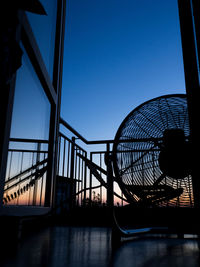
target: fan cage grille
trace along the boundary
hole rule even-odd
[[[126,117],[119,128],[115,138],[115,142],[113,148],[115,176],[122,181],[125,186],[152,186],[155,181],[160,177],[162,173],[159,167],[158,159],[160,151],[160,145],[162,142],[163,132],[167,129],[179,129],[183,130],[186,138],[188,139],[190,134],[186,95],[166,95],[146,102],[135,109]],[[182,179],[175,179],[167,176],[161,181],[160,185],[166,185],[174,189],[182,188],[184,193],[168,200],[158,200],[157,206],[165,206],[190,207],[194,206],[192,184],[192,177],[188,176]],[[136,202],[139,201],[138,195],[131,193],[133,198]],[[130,143],[126,141],[130,139]]]

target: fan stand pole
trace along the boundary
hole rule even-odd
[[[109,208],[113,208],[114,203],[113,198],[113,177],[112,160],[110,154],[110,145],[111,144],[107,143],[107,164],[106,162],[107,166],[107,204]]]
[[[199,160],[196,152],[194,151],[200,152],[200,143],[198,134],[199,132],[198,128],[199,128],[198,122],[197,120],[199,116],[199,94],[200,90],[198,70],[200,66],[198,59],[200,59],[200,42],[199,38],[200,30],[200,26],[198,22],[200,13],[200,8],[198,0],[178,0],[179,14],[181,35],[184,67],[186,89],[188,104],[189,119],[190,125],[192,148],[192,179],[193,183],[194,205],[195,207],[200,208],[200,190],[199,167]],[[199,54],[197,57],[197,52]]]

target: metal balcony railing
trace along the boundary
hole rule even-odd
[[[110,152],[113,140],[104,140],[88,141],[83,137],[61,118],[60,121],[60,130],[57,145],[57,158],[56,162],[57,166],[56,177],[54,177],[55,194],[54,203],[56,208],[64,207],[68,209],[77,206],[102,206],[111,205],[113,192],[113,174],[111,174],[112,181],[109,185],[108,170],[108,165],[105,164],[105,158]],[[45,199],[48,161],[48,141],[46,140],[11,138],[9,145],[6,176],[5,180],[3,202],[5,206],[45,206]],[[124,203],[124,199],[118,186],[114,182],[114,189],[115,203]],[[93,151],[88,152],[83,147],[87,146],[88,151],[88,145],[93,145]],[[103,145],[105,149],[101,150],[97,148]]]
[[[113,181],[114,176],[112,172],[109,179],[109,172],[110,172],[108,164],[105,163],[106,155],[110,155],[114,140],[99,140],[89,141],[86,139],[75,130],[66,122],[61,117],[60,122],[62,126],[62,132],[60,129],[59,138],[59,152],[58,169],[57,173],[67,182],[68,180],[68,189],[71,185],[71,192],[66,193],[66,190],[62,191],[60,187],[59,200],[61,202],[67,202],[67,199],[72,201],[71,205],[82,206],[102,206],[113,205],[113,200],[115,204],[122,205],[126,202],[117,183]],[[62,133],[66,131],[71,136],[70,138]],[[82,146],[86,146],[88,151],[83,149]],[[92,152],[89,148],[90,144],[92,147]],[[78,143],[82,143],[80,147]],[[67,193],[69,197],[66,197]]]
[[[10,138],[10,146],[8,152],[7,168],[5,181],[4,188],[4,194],[3,201],[4,205],[14,205],[37,206],[44,206],[45,188],[47,167],[48,155],[48,141],[44,140],[25,139],[15,138]]]
[[[60,129],[57,142],[56,168],[56,172],[52,179],[54,179],[52,191],[54,194],[54,208],[68,210],[74,207],[81,206],[109,206],[118,205],[122,206],[127,203],[127,195],[125,198],[115,178],[112,168],[112,164],[109,159],[112,154],[112,147],[115,140],[99,140],[89,141],[82,136],[67,123],[62,119],[60,119]],[[7,169],[4,187],[4,194],[3,201],[4,205],[13,205],[17,206],[21,205],[28,206],[45,206],[46,185],[47,177],[48,157],[48,140],[43,140],[11,138],[8,154]],[[148,158],[145,158],[146,162],[152,167],[148,171],[154,180],[155,173],[154,157],[157,150],[150,152]],[[145,178],[146,169],[144,168],[143,160],[137,164],[141,170],[141,179]],[[189,195],[188,203],[192,204],[192,197]],[[132,176],[136,174],[131,168]],[[133,140],[123,140],[123,142],[129,142]]]

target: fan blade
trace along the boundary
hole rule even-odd
[[[155,145],[150,148],[144,152],[141,156],[134,161],[132,162],[131,163],[129,166],[121,170],[120,176],[122,176],[127,170],[131,168],[139,161],[146,155],[151,151],[153,151],[157,145],[156,143]]]
[[[153,186],[157,186],[166,176],[163,172],[158,179],[154,182]]]

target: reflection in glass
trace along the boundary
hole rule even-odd
[[[48,140],[49,130],[50,108],[50,104],[37,77],[31,64],[26,53],[24,52],[22,63],[22,67],[18,70],[17,75],[15,93],[13,112],[11,130],[11,137],[18,138],[44,139]]]
[[[46,96],[38,78],[36,75],[27,55],[24,49],[24,52],[22,60],[22,66],[17,73],[14,102],[11,130],[11,138],[18,138],[18,140],[11,141],[10,140],[8,154],[7,167],[4,190],[4,198],[3,200],[5,205],[35,205],[43,206],[45,193],[46,181],[48,150],[49,127],[50,113],[50,104]],[[35,139],[35,141],[24,142],[24,140],[19,140],[20,139]],[[44,140],[42,143],[36,140]]]
[[[26,143],[21,142],[16,145],[16,142],[10,142],[10,145],[8,153],[7,168],[5,181],[4,192],[4,204],[9,205],[35,205],[44,206],[44,201],[46,182],[46,171],[47,169],[48,147],[46,143],[46,150],[42,149],[43,146],[39,143]],[[12,148],[20,145],[21,148]]]
[[[27,12],[27,15],[30,23],[41,53],[47,69],[51,78],[53,77],[53,69],[54,51],[55,39],[56,23],[57,5],[57,1],[55,0],[42,0],[40,1],[44,8],[47,14],[46,16]]]

